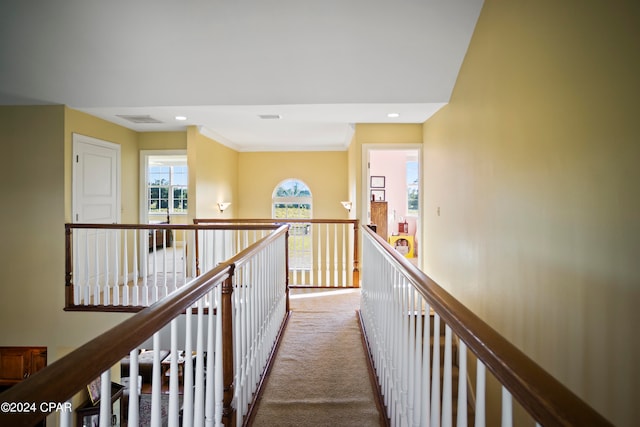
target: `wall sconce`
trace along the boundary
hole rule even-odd
[[[352,202],[350,201],[342,201],[341,203],[345,209],[347,209],[350,213],[350,211],[352,207]]]
[[[232,204],[229,202],[218,202],[217,205],[220,213],[222,213]]]

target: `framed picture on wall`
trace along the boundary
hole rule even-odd
[[[371,200],[374,201],[385,201],[385,190],[377,189],[372,189],[371,192]]]
[[[385,176],[371,176],[370,179],[370,187],[373,188],[385,188]]]
[[[87,384],[88,393],[91,401],[93,405],[96,405],[100,399],[101,385],[101,377],[99,377]]]

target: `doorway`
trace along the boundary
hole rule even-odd
[[[72,194],[73,223],[120,223],[120,145],[79,134],[73,134],[72,141],[73,141]]]
[[[363,224],[370,224],[372,220],[372,205],[375,205],[377,221],[381,221],[380,215],[386,218],[385,240],[398,244],[398,250],[413,263],[421,266],[420,237],[421,239],[422,179],[421,144],[396,144],[392,145],[364,144],[363,149],[363,207]],[[380,213],[381,208],[385,213]]]

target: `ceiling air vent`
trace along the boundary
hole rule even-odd
[[[277,114],[263,114],[258,116],[261,117],[259,118],[266,120],[276,120],[281,118],[281,115]]]
[[[149,115],[117,115],[117,117],[124,119],[133,123],[140,124],[154,124],[163,123],[163,122],[154,118]]]

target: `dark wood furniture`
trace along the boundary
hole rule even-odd
[[[0,392],[16,384],[32,375],[34,373],[44,368],[47,363],[47,351],[46,347],[0,347]]]
[[[88,398],[86,402],[76,409],[76,426],[82,427],[85,426],[90,427],[94,426],[94,422],[97,421],[100,413],[100,401],[94,403]],[[114,403],[118,400],[122,398],[123,394],[124,386],[116,383],[112,382],[111,387],[111,393],[112,415],[116,416],[113,420],[111,425],[119,425],[115,420],[121,420],[122,409],[122,403],[119,409],[119,414],[114,414]]]
[[[160,229],[154,230],[149,230],[149,249],[150,251],[157,248],[161,248],[166,245],[166,247],[171,247],[173,240],[173,235],[172,230]],[[167,215],[167,220],[163,222],[151,222],[154,224],[158,224],[163,225],[170,224],[170,217],[171,216]]]
[[[0,393],[6,390],[47,366],[47,347],[0,347]],[[46,419],[36,425],[39,426],[46,426]]]
[[[388,238],[388,222],[387,201],[370,201],[371,223],[376,226],[375,232],[386,241]]]

